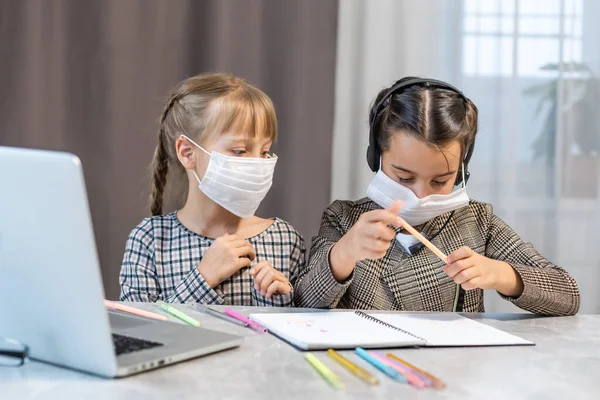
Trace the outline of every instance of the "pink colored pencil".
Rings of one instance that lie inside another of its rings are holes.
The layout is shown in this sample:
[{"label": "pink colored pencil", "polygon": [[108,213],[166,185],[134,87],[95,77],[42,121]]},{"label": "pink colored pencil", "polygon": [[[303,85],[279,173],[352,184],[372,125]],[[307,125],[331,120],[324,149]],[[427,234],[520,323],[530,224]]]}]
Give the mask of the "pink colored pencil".
[{"label": "pink colored pencil", "polygon": [[231,309],[225,307],[224,312],[224,313],[236,319],[246,323],[248,324],[250,328],[258,332],[262,333],[266,333],[267,329],[261,325],[256,322],[251,320],[243,315]]},{"label": "pink colored pencil", "polygon": [[162,315],[147,311],[125,305],[107,300],[104,300],[104,303],[107,308],[124,312],[143,317],[164,321],[168,321],[168,318]]},{"label": "pink colored pencil", "polygon": [[419,388],[425,388],[431,385],[425,381],[411,370],[389,359],[380,353],[374,352],[370,352],[371,355],[380,361],[399,372],[407,378],[409,384]]}]

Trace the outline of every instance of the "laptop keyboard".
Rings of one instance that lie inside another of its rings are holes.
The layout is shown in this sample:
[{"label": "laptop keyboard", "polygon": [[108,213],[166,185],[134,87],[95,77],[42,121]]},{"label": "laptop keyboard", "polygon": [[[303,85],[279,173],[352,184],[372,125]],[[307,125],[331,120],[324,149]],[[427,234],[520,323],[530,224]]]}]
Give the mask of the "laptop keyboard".
[{"label": "laptop keyboard", "polygon": [[163,344],[121,335],[116,334],[112,334],[114,350],[115,349],[116,356],[120,355],[134,352],[152,348],[157,347],[163,346]]}]

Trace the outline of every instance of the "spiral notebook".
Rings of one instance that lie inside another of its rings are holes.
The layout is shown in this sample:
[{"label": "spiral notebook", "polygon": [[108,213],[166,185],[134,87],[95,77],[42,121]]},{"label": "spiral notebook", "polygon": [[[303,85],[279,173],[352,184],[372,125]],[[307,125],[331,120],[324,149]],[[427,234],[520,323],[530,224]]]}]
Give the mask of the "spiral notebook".
[{"label": "spiral notebook", "polygon": [[367,313],[360,311],[350,312],[275,313],[251,314],[249,317],[267,328],[273,334],[303,350],[333,349],[343,349],[359,347],[370,348],[386,348],[419,346],[438,347],[533,345],[534,343],[454,313],[424,313],[420,314],[390,313]]}]

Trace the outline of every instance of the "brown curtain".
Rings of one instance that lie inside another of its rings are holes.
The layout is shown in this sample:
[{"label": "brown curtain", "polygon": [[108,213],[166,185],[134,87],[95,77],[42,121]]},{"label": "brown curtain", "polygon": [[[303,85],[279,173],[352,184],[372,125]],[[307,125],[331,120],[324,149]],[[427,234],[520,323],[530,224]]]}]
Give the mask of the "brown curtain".
[{"label": "brown curtain", "polygon": [[213,71],[229,72],[245,78],[265,91],[276,104],[281,138],[274,149],[279,157],[274,184],[259,213],[263,216],[279,216],[289,221],[304,234],[308,244],[318,228],[321,213],[329,201],[337,15],[337,0],[104,0],[90,1],[68,0],[0,0],[0,145],[63,150],[78,154],[83,163],[106,291],[109,298],[117,298],[119,269],[127,235],[148,213],[149,164],[156,141],[157,121],[166,94],[178,81],[200,72]]}]

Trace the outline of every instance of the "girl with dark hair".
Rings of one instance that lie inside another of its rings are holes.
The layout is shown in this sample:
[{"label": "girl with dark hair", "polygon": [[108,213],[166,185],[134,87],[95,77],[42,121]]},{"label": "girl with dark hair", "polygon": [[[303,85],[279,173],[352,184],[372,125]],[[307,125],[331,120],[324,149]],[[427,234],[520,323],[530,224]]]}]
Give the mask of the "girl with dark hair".
[{"label": "girl with dark hair", "polygon": [[[468,198],[466,187],[469,175],[468,164],[474,148],[478,121],[478,111],[475,105],[457,89],[444,82],[410,77],[401,80],[379,93],[370,112],[370,143],[367,158],[370,167],[376,174],[367,190],[367,197],[356,201],[334,201],[323,214],[319,235],[313,239],[309,264],[298,279],[296,286],[296,304],[303,307],[480,312],[484,311],[483,289],[496,290],[501,297],[530,312],[546,315],[572,315],[578,312],[580,299],[577,283],[564,269],[554,265],[521,239],[511,228],[493,213],[492,206]],[[401,228],[400,218],[412,225],[448,256],[446,264]]]}]

